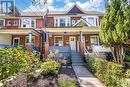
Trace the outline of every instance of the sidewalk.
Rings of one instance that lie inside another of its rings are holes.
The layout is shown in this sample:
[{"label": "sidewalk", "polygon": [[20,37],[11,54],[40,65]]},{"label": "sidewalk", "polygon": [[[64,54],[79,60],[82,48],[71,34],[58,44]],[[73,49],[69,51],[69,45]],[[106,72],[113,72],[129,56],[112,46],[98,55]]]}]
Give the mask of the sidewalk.
[{"label": "sidewalk", "polygon": [[75,72],[81,87],[104,87],[99,80],[95,77],[83,66],[73,66],[73,68]]}]

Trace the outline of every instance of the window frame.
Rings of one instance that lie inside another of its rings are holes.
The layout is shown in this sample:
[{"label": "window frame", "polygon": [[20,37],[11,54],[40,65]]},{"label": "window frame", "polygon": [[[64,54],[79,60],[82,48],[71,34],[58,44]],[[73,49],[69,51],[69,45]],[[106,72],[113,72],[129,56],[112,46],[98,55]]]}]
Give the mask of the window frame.
[{"label": "window frame", "polygon": [[[63,36],[54,36],[54,46],[60,46],[64,46],[64,40]],[[62,43],[63,44],[59,45],[59,43],[56,43],[56,39],[57,37],[61,37],[62,39]]]},{"label": "window frame", "polygon": [[[91,45],[95,45],[99,46],[100,45],[99,36],[95,35],[91,35],[93,36],[90,36],[90,41]],[[91,38],[97,38],[97,42],[98,40],[97,44],[92,44]]]},{"label": "window frame", "polygon": [[3,20],[3,26],[0,26],[0,28],[5,27],[5,19],[0,19],[1,20]]}]

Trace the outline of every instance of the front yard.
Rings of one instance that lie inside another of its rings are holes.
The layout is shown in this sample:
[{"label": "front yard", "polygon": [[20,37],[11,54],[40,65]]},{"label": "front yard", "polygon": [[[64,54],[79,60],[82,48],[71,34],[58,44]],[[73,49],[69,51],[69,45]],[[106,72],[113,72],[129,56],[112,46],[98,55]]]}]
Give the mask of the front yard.
[{"label": "front yard", "polygon": [[79,86],[79,84],[77,80],[76,76],[71,65],[71,64],[68,63],[67,60],[61,60],[57,58],[56,58],[57,60],[56,61],[54,57],[58,57],[54,54],[50,54],[46,60],[45,61],[41,61],[38,59],[40,59],[39,55],[34,55],[37,53],[32,52],[31,54],[28,52],[23,50],[19,47],[17,48],[10,48],[4,49],[0,48],[0,87],[33,87],[31,86],[38,87],[75,87]]}]

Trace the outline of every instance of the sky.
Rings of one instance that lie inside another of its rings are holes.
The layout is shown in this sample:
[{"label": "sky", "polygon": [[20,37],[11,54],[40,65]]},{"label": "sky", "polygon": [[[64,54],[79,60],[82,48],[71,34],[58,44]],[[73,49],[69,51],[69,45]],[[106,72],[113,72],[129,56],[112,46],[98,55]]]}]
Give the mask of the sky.
[{"label": "sky", "polygon": [[84,10],[94,10],[104,12],[105,8],[104,4],[105,6],[104,0],[47,0],[47,4],[45,5],[43,4],[43,0],[41,0],[41,4],[36,5],[32,5],[31,0],[15,0],[16,6],[23,11],[39,11],[39,10],[41,11],[46,9],[49,8],[49,10],[55,10],[53,11],[58,10],[66,10],[70,8],[75,4],[76,4],[82,8]]}]

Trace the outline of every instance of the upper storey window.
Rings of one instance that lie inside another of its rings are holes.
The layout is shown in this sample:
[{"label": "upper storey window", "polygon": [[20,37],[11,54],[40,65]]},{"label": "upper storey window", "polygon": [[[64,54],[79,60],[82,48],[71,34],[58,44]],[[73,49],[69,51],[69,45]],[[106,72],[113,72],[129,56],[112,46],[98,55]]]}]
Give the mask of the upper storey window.
[{"label": "upper storey window", "polygon": [[35,19],[27,18],[22,18],[22,27],[27,28],[35,28],[36,24],[36,23]]},{"label": "upper storey window", "polygon": [[64,27],[66,25],[66,21],[65,18],[61,18],[60,21],[60,27]]},{"label": "upper storey window", "polygon": [[98,26],[99,24],[99,18],[96,16],[89,16],[85,17],[82,18],[85,18],[88,23],[92,26]]},{"label": "upper storey window", "polygon": [[3,27],[4,25],[4,20],[0,20],[0,27]]},{"label": "upper storey window", "polygon": [[54,20],[55,23],[54,24],[55,27],[61,27],[70,26],[71,22],[70,24],[70,18],[68,17],[56,17]]}]

